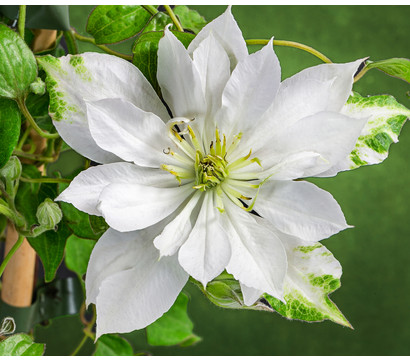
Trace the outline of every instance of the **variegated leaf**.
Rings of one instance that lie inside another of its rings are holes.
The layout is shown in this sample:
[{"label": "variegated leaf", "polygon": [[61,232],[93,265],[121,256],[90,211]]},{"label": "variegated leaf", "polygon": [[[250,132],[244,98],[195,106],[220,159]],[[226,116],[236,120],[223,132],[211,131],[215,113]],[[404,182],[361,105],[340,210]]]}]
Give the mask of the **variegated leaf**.
[{"label": "variegated leaf", "polygon": [[321,321],[328,319],[347,327],[352,327],[334,303],[329,299],[328,295],[340,287],[340,279],[342,272],[340,264],[326,247],[319,243],[314,244],[303,242],[295,238],[285,243],[287,252],[289,268],[285,279],[284,294],[286,304],[268,294],[264,294],[264,298],[269,302],[273,309],[286,318],[306,321],[310,322]]}]

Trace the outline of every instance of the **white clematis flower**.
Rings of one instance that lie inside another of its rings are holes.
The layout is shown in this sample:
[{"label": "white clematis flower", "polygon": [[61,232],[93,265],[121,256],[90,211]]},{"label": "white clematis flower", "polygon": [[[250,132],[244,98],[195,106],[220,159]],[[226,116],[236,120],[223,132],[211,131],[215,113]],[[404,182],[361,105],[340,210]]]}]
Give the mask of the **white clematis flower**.
[{"label": "white clematis flower", "polygon": [[282,82],[279,63],[271,43],[251,56],[229,8],[226,12],[203,28],[187,48],[167,29],[159,43],[157,75],[163,98],[170,110],[171,116],[148,82],[136,67],[117,57],[91,53],[57,59],[43,58],[39,61],[47,73],[52,105],[50,111],[57,129],[67,143],[84,156],[103,164],[88,169],[79,174],[57,200],[71,203],[80,210],[103,217],[111,227],[99,240],[92,253],[86,276],[87,303],[95,303],[97,308],[97,336],[113,332],[127,332],[147,326],[169,309],[190,276],[205,285],[225,269],[240,282],[246,305],[252,305],[264,292],[285,302],[284,291],[291,286],[302,288],[302,272],[316,267],[340,277],[340,264],[332,257],[317,256],[308,265],[291,251],[297,247],[313,244],[348,227],[340,207],[331,195],[308,182],[292,180],[313,176],[330,176],[348,168],[346,159],[354,147],[367,121],[359,112],[354,118],[340,113],[352,90],[353,77],[361,61],[344,64],[324,64],[307,69]]}]

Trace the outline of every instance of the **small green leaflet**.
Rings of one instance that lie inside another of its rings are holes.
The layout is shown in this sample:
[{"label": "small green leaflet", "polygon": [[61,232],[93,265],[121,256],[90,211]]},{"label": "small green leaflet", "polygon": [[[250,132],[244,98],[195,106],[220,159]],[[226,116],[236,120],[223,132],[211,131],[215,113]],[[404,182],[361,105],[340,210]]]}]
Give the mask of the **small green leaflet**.
[{"label": "small green leaflet", "polygon": [[141,5],[98,5],[92,12],[89,17],[86,29],[95,39],[96,44],[110,44],[119,42],[134,36],[142,30],[151,18],[151,14],[145,10]]},{"label": "small green leaflet", "polygon": [[189,346],[195,344],[202,339],[192,332],[193,328],[193,324],[187,314],[188,296],[181,292],[174,304],[169,311],[165,313],[162,317],[150,325],[146,328],[148,344],[156,346],[168,346],[172,345]]},{"label": "small green leaflet", "polygon": [[37,78],[37,67],[35,58],[32,52],[21,37],[16,33],[3,24],[0,24],[0,97],[4,97],[12,99],[24,99],[28,92],[29,85]]},{"label": "small green leaflet", "polygon": [[200,15],[197,11],[189,9],[186,5],[177,5],[173,10],[178,17],[180,21],[183,28],[192,31],[197,34],[207,23],[204,17]]},{"label": "small green leaflet", "polygon": [[[137,66],[151,84],[156,91],[159,92],[159,87],[156,76],[157,70],[157,59],[158,45],[160,40],[163,36],[163,31],[153,31],[151,32],[145,32],[137,38],[133,46],[132,53],[133,51],[133,64]],[[194,34],[175,31],[171,32],[187,47],[194,37]]]},{"label": "small green leaflet", "polygon": [[99,338],[96,344],[96,350],[93,355],[96,356],[133,356],[133,349],[129,342],[123,338],[117,335],[111,334],[105,334]]},{"label": "small green leaflet", "polygon": [[398,142],[398,136],[404,123],[410,116],[410,110],[397,102],[393,96],[387,95],[383,95],[363,97],[355,91],[342,109],[341,113],[354,118],[364,118],[368,117],[368,121],[363,130],[359,138],[353,151],[345,161],[343,165],[344,169],[353,169],[364,165],[380,163],[387,158],[389,148],[392,143]]},{"label": "small green leaflet", "polygon": [[8,99],[4,99],[0,98],[0,140],[0,168],[2,168],[8,161],[18,141],[20,133],[21,119],[20,112],[17,105],[15,101]]},{"label": "small green leaflet", "polygon": [[4,340],[0,342],[0,356],[42,356],[44,352],[45,348],[45,344],[34,343],[32,338],[26,334],[22,333],[11,336]]},{"label": "small green leaflet", "polygon": [[340,264],[326,248],[320,243],[311,244],[307,243],[300,245],[295,242],[294,245],[290,243],[286,245],[289,265],[285,279],[284,292],[284,297],[286,304],[268,294],[264,294],[264,297],[269,303],[273,309],[286,318],[313,322],[322,321],[328,319],[344,326],[351,327],[350,323],[346,319],[337,307],[327,296],[336,290],[340,287],[340,278],[342,273]]},{"label": "small green leaflet", "polygon": [[80,238],[73,234],[67,240],[66,246],[65,261],[67,268],[74,272],[81,278],[86,272],[90,256],[93,249],[96,243],[96,241],[88,239],[84,239]]},{"label": "small green leaflet", "polygon": [[391,76],[395,77],[410,83],[410,60],[405,58],[393,58],[389,59],[383,60],[367,63],[367,68],[370,69],[375,68],[380,70]]}]

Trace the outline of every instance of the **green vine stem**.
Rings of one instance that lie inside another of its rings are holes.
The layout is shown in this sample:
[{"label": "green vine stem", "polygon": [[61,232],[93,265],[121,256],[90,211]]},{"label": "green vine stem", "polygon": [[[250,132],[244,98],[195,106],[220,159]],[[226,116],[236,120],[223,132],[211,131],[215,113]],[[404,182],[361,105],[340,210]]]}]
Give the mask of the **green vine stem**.
[{"label": "green vine stem", "polygon": [[131,61],[132,59],[132,55],[128,55],[120,53],[111,49],[104,45],[100,45],[95,43],[95,39],[90,37],[83,36],[79,34],[72,29],[71,32],[77,40],[90,43],[93,44],[107,53],[113,55],[117,56],[126,60]]},{"label": "green vine stem", "polygon": [[71,180],[69,179],[57,178],[45,178],[47,177],[41,178],[30,178],[20,177],[20,179],[22,182],[33,183],[67,183],[67,184],[71,183]]},{"label": "green vine stem", "polygon": [[164,7],[168,14],[178,30],[179,31],[183,32],[184,31],[181,25],[181,24],[173,11],[169,5],[164,5]]},{"label": "green vine stem", "polygon": [[68,52],[70,54],[75,55],[79,53],[78,45],[75,37],[73,33],[73,30],[63,31],[63,35],[66,41]]},{"label": "green vine stem", "polygon": [[21,99],[17,99],[16,101],[18,105],[20,110],[31,126],[39,135],[47,139],[54,139],[59,138],[59,134],[57,133],[49,133],[42,130],[37,124],[31,115],[25,103],[25,100]]},{"label": "green vine stem", "polygon": [[156,6],[150,5],[141,5],[144,9],[152,15],[156,15],[158,12],[158,10],[154,7]]},{"label": "green vine stem", "polygon": [[[326,63],[332,63],[332,61],[327,57],[323,54],[311,47],[297,42],[292,41],[280,40],[273,40],[273,45],[280,46],[284,46],[291,47],[306,51],[307,52],[315,56],[321,60]],[[250,39],[246,40],[246,45],[266,45],[268,44],[270,40],[264,39]]]},{"label": "green vine stem", "polygon": [[34,154],[25,152],[18,150],[14,150],[13,153],[13,155],[23,158],[24,158],[37,161],[46,162],[53,162],[56,160],[55,157],[46,157],[39,154]]},{"label": "green vine stem", "polygon": [[[96,321],[96,312],[94,304],[92,307],[93,311],[93,316],[90,322],[85,325],[87,326],[83,329],[84,335],[84,336],[77,347],[75,349],[71,354],[71,356],[76,356],[80,350],[81,350],[85,343],[87,339],[88,338],[89,338],[94,341],[95,340],[95,336],[92,331],[92,327],[93,327]],[[85,311],[85,304],[83,304],[80,311],[80,318],[81,316],[83,322],[84,315]]]},{"label": "green vine stem", "polygon": [[22,39],[24,40],[25,27],[26,17],[26,5],[20,5],[19,8],[18,27],[18,31]]},{"label": "green vine stem", "polygon": [[24,238],[20,233],[17,241],[10,250],[5,257],[3,261],[0,266],[0,277],[1,277],[7,265],[11,258],[14,254],[20,247],[23,244]]}]

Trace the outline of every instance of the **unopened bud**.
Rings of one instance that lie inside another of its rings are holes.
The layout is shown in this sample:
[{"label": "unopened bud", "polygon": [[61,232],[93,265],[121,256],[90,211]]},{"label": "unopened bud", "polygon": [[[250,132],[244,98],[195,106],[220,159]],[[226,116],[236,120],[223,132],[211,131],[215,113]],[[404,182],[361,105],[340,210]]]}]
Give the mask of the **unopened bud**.
[{"label": "unopened bud", "polygon": [[0,177],[3,177],[9,179],[13,181],[19,178],[21,174],[22,168],[22,166],[19,159],[15,156],[11,156],[7,163],[0,169]]},{"label": "unopened bud", "polygon": [[63,215],[61,210],[57,204],[50,199],[48,197],[45,201],[38,206],[36,214],[39,224],[43,227],[47,229],[53,229],[61,220]]},{"label": "unopened bud", "polygon": [[30,84],[30,91],[37,95],[41,95],[45,94],[45,84],[42,80],[41,78],[37,77],[35,81],[34,82]]}]

